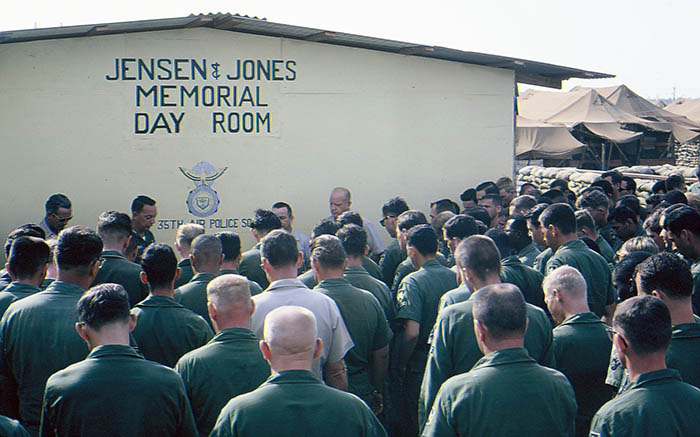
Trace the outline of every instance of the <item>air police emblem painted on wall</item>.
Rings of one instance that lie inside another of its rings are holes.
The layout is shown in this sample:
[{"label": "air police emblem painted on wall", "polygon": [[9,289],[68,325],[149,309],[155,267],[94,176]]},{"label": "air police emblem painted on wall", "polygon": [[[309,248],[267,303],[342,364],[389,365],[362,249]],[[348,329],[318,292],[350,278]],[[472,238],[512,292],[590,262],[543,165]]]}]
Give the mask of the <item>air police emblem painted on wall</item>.
[{"label": "air police emblem painted on wall", "polygon": [[217,212],[219,203],[218,193],[211,188],[212,183],[224,174],[227,168],[219,169],[215,169],[213,165],[202,160],[189,170],[182,167],[178,167],[181,173],[187,178],[191,180],[195,183],[195,188],[189,192],[186,203],[190,213],[198,217],[207,217]]}]

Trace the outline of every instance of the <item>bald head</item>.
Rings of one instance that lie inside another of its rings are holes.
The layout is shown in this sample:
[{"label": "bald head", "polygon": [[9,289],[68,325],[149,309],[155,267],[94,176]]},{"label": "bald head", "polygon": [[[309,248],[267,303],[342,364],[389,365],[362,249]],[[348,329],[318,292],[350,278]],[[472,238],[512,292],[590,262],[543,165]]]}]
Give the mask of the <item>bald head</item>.
[{"label": "bald head", "polygon": [[473,303],[472,311],[474,319],[480,323],[488,332],[490,337],[496,340],[517,337],[523,337],[527,324],[526,304],[523,296],[518,287],[512,284],[502,283],[487,286],[477,291],[472,297]]},{"label": "bald head", "polygon": [[193,266],[198,273],[217,273],[222,259],[222,245],[219,239],[213,235],[202,234],[198,236],[192,241],[191,252]]},{"label": "bald head", "polygon": [[308,361],[309,367],[314,356],[317,334],[316,321],[312,312],[304,308],[296,306],[283,306],[269,312],[265,318],[263,338],[270,350],[271,359],[295,356]]},{"label": "bald head", "polygon": [[576,314],[589,312],[587,300],[587,285],[584,278],[578,270],[569,266],[565,265],[557,268],[549,273],[543,282],[543,289],[545,296],[545,301],[554,320],[559,323],[570,316]]},{"label": "bald head", "polygon": [[329,198],[330,210],[333,217],[337,219],[342,213],[350,209],[351,201],[351,196],[350,192],[347,188],[341,187],[337,187],[332,190]]},{"label": "bald head", "polygon": [[249,320],[254,310],[254,305],[250,295],[249,281],[245,277],[232,274],[227,274],[218,277],[209,282],[206,289],[209,315],[217,332],[229,328],[249,328]]}]

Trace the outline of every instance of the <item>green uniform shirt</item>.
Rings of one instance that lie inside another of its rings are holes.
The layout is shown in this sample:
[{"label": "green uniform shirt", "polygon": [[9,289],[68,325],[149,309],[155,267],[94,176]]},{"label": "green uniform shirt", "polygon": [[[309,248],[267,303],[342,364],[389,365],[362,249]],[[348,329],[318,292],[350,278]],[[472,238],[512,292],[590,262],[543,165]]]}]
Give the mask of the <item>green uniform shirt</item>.
[{"label": "green uniform shirt", "polygon": [[527,266],[520,261],[517,256],[509,256],[501,260],[502,269],[500,274],[502,282],[514,284],[519,288],[527,302],[546,310],[546,305],[544,301],[544,294],[542,288],[543,275],[536,270]]},{"label": "green uniform shirt", "polygon": [[[410,258],[406,258],[405,260],[401,262],[397,268],[393,281],[393,285],[391,290],[395,293],[400,285],[402,280],[411,273],[417,271],[416,267],[412,263]],[[437,253],[435,258],[438,262],[444,266],[448,267],[448,262],[442,254]]]},{"label": "green uniform shirt", "polygon": [[564,375],[557,371],[537,364],[523,347],[495,351],[481,358],[469,372],[449,378],[441,387],[422,436],[549,436],[571,436],[574,429],[574,418],[576,411],[576,402],[572,388]]},{"label": "green uniform shirt", "polygon": [[262,261],[260,249],[262,244],[260,241],[251,249],[242,254],[238,269],[240,274],[257,283],[265,290],[269,285],[269,281],[264,271],[261,266]]},{"label": "green uniform shirt", "polygon": [[196,429],[192,413],[182,381],[177,373],[167,367],[144,359],[129,346],[119,345],[101,345],[92,350],[86,359],[54,374],[47,382],[42,411],[42,436],[114,435],[135,437],[172,436],[196,436]]},{"label": "green uniform shirt", "polygon": [[553,255],[553,251],[549,248],[547,248],[540,253],[540,254],[536,256],[535,262],[533,267],[539,272],[544,275],[546,271],[546,265],[549,260]]},{"label": "green uniform shirt", "polygon": [[177,288],[190,282],[190,281],[194,276],[194,271],[191,265],[191,262],[189,258],[186,258],[179,261],[177,265],[181,273],[179,278],[174,282],[174,287]]},{"label": "green uniform shirt", "polygon": [[55,279],[53,278],[45,278],[40,286],[41,291],[42,290],[45,290],[49,285],[55,281]]},{"label": "green uniform shirt", "polygon": [[137,232],[133,231],[131,237],[135,242],[138,248],[137,253],[136,262],[139,263],[141,262],[142,255],[145,249],[151,244],[155,243],[155,239],[153,233],[149,229],[145,229],[143,238]]},{"label": "green uniform shirt", "polygon": [[[441,311],[434,328],[432,342],[423,379],[421,390],[421,399],[419,405],[419,423],[424,424],[439,388],[449,378],[455,375],[469,371],[483,356],[477,344],[473,324],[472,307],[474,302],[470,299],[465,302],[450,305]],[[544,366],[549,366],[553,365],[552,334],[552,328],[548,317],[543,310],[527,303],[528,328],[525,334],[524,345],[531,357]]]},{"label": "green uniform shirt", "polygon": [[137,323],[132,333],[140,351],[146,359],[158,362],[169,367],[173,367],[181,356],[188,352],[205,344],[213,337],[213,333],[209,325],[203,318],[176,302],[172,297],[151,295],[132,309],[132,313],[137,317]]},{"label": "green uniform shirt", "polygon": [[389,288],[380,280],[373,277],[363,268],[359,266],[348,266],[345,270],[344,277],[351,285],[360,289],[368,291],[375,297],[381,306],[385,314],[387,320],[393,320],[395,313],[395,309]]},{"label": "green uniform shirt", "polygon": [[198,273],[189,283],[177,288],[174,292],[174,299],[186,308],[201,316],[212,326],[207,307],[207,303],[206,288],[209,282],[215,278],[216,274],[206,273]]},{"label": "green uniform shirt", "polygon": [[101,256],[102,263],[90,287],[106,283],[115,283],[123,286],[129,296],[130,306],[132,307],[146,297],[149,293],[148,286],[140,280],[140,274],[142,270],[141,265],[128,261],[120,252],[109,250],[104,250]]},{"label": "green uniform shirt", "polygon": [[406,259],[407,255],[405,251],[402,251],[396,239],[394,239],[385,250],[381,258],[379,263],[382,274],[382,279],[387,286],[391,289],[393,286],[393,282],[397,267]]},{"label": "green uniform shirt", "polygon": [[233,436],[324,437],[330,436],[339,437],[387,436],[385,430],[366,404],[354,395],[326,386],[310,372],[305,370],[287,370],[273,375],[255,391],[231,399],[221,412],[210,436],[215,437]]},{"label": "green uniform shirt", "polygon": [[621,247],[623,243],[616,235],[609,222],[604,226],[598,229],[598,233],[608,242],[610,246],[613,250],[615,252]]},{"label": "green uniform shirt", "polygon": [[520,261],[527,266],[532,267],[534,266],[536,258],[541,252],[537,247],[533,241],[531,243],[519,251],[516,255],[520,260]]},{"label": "green uniform shirt", "polygon": [[54,373],[73,363],[83,360],[89,352],[87,344],[78,335],[75,330],[77,319],[77,303],[84,291],[81,287],[66,282],[56,281],[46,290],[15,302],[6,311],[0,323],[0,383],[0,397],[13,396],[18,402],[20,420],[31,434],[37,434],[39,426],[43,393],[47,379]]},{"label": "green uniform shirt", "polygon": [[612,283],[612,275],[607,262],[603,257],[587,247],[581,240],[575,239],[561,245],[547,263],[546,268],[547,274],[558,267],[564,265],[568,265],[578,270],[585,279],[587,286],[588,303],[590,310],[600,317],[604,315],[606,306],[616,303],[617,295]]},{"label": "green uniform shirt", "polygon": [[596,240],[595,240],[600,250],[600,253],[605,259],[608,263],[613,263],[615,258],[615,252],[607,241],[603,236],[599,234]]},{"label": "green uniform shirt", "polygon": [[368,401],[370,393],[375,389],[381,390],[381,387],[373,387],[371,383],[372,363],[372,352],[387,346],[392,337],[392,332],[389,327],[385,314],[376,298],[367,291],[354,287],[345,278],[335,278],[322,280],[313,290],[324,294],[334,300],[342,316],[354,345],[345,355],[345,362],[347,366],[348,382],[348,391],[355,394]]},{"label": "green uniform shirt", "polygon": [[270,370],[259,349],[259,341],[249,329],[239,328],[230,328],[220,332],[207,344],[184,355],[178,362],[175,368],[182,378],[190,401],[199,433],[203,436],[209,435],[221,410],[231,398],[254,390],[270,376]]},{"label": "green uniform shirt", "polygon": [[449,291],[444,294],[440,299],[438,309],[438,313],[448,306],[468,300],[471,295],[471,292],[465,283],[461,283],[457,288]]},{"label": "green uniform shirt", "polygon": [[612,436],[655,437],[660,436],[697,436],[700,431],[700,416],[697,412],[700,408],[700,390],[692,385],[682,382],[679,373],[672,369],[662,369],[643,374],[630,384],[626,390],[605,404],[595,415],[592,421],[590,433],[591,437]]},{"label": "green uniform shirt", "polygon": [[428,339],[436,319],[438,311],[438,306],[440,299],[444,293],[457,287],[456,277],[453,271],[433,259],[427,262],[416,272],[410,274],[402,280],[398,290],[398,296],[397,319],[404,319],[416,321],[420,324],[418,339],[410,361],[409,368],[415,372],[423,373],[428,352]]},{"label": "green uniform shirt", "polygon": [[16,301],[37,293],[41,291],[40,288],[33,285],[15,281],[10,284],[10,285],[0,292],[0,318],[10,305],[12,303]]},{"label": "green uniform shirt", "polygon": [[313,271],[312,270],[308,270],[302,274],[297,277],[304,285],[310,289],[312,289],[318,284],[316,280],[313,275]]},{"label": "green uniform shirt", "polygon": [[22,425],[17,421],[4,416],[0,416],[0,434],[4,437],[29,437],[28,433]]},{"label": "green uniform shirt", "polygon": [[373,277],[379,280],[382,280],[382,272],[379,265],[374,261],[370,258],[366,256],[362,256],[362,267]]},{"label": "green uniform shirt", "polygon": [[0,271],[0,291],[1,291],[9,285],[12,281],[8,271],[4,269]]},{"label": "green uniform shirt", "polygon": [[700,314],[700,258],[699,258],[689,264],[691,264],[691,271],[694,285],[693,290],[692,300],[695,314]]},{"label": "green uniform shirt", "polygon": [[592,312],[573,315],[566,319],[553,330],[553,344],[555,368],[565,374],[573,387],[578,405],[578,409],[576,423],[577,435],[587,435],[591,419],[597,410],[613,396],[614,390],[605,381],[612,344],[608,337],[605,324]]},{"label": "green uniform shirt", "polygon": [[[250,294],[252,296],[257,295],[263,291],[262,287],[257,283],[253,281],[249,280],[247,281],[249,282]],[[232,274],[239,275],[241,274],[237,271],[239,270],[231,269],[222,269],[221,271],[220,269],[218,276],[219,276],[227,274]]]}]

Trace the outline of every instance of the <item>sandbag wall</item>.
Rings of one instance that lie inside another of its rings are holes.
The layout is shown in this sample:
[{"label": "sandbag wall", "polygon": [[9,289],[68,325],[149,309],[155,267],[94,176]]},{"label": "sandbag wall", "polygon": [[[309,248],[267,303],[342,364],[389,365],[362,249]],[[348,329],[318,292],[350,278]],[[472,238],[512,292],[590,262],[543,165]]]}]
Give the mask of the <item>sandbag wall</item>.
[{"label": "sandbag wall", "polygon": [[694,168],[700,164],[700,155],[699,148],[698,144],[684,144],[676,146],[675,150],[676,160],[676,165],[681,166],[692,167]]}]

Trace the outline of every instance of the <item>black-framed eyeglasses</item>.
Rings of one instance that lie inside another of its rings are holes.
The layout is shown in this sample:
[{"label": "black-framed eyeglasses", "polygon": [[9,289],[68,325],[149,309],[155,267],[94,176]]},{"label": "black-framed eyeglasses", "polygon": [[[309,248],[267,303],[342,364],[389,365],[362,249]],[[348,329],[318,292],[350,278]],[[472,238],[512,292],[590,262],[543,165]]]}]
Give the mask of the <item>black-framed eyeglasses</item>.
[{"label": "black-framed eyeglasses", "polygon": [[384,217],[379,221],[382,226],[385,227],[386,225],[386,221],[390,219],[394,219],[397,217],[394,215],[389,215]]},{"label": "black-framed eyeglasses", "polygon": [[606,332],[610,341],[612,342],[614,337],[618,332],[616,331],[611,327],[606,327]]},{"label": "black-framed eyeglasses", "polygon": [[66,223],[72,219],[74,217],[70,216],[66,217],[62,217],[57,214],[52,212],[51,215],[53,215],[58,221],[62,222],[66,222]]}]

